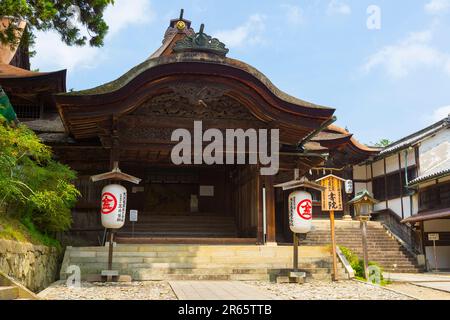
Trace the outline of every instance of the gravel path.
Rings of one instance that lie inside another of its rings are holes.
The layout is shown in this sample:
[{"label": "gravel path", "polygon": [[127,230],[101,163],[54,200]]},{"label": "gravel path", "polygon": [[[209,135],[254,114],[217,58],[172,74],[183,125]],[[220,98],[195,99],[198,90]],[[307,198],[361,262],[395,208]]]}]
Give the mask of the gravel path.
[{"label": "gravel path", "polygon": [[324,282],[314,281],[302,285],[292,284],[279,284],[264,282],[251,282],[249,283],[267,291],[280,297],[284,300],[412,300],[407,296],[387,290],[384,288],[370,285],[355,281]]},{"label": "gravel path", "polygon": [[81,284],[81,288],[67,288],[65,281],[58,281],[38,294],[40,298],[51,300],[175,300],[177,299],[170,286],[167,282],[143,282],[121,283],[90,283],[84,282]]},{"label": "gravel path", "polygon": [[[278,284],[266,282],[244,282],[248,285],[253,286],[261,291],[284,300],[408,300],[412,298],[393,292],[381,287],[374,286],[355,281],[326,282],[314,281],[302,285],[292,284]],[[176,300],[177,298],[168,282],[163,281],[159,282],[106,283],[91,283],[83,282],[81,288],[68,288],[64,281],[58,281],[37,295],[41,298],[51,300]]]}]

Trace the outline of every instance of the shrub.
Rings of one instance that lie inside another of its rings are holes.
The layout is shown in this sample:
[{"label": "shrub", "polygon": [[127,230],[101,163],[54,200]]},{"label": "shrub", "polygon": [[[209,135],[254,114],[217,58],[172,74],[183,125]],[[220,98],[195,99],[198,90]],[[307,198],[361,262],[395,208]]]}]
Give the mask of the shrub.
[{"label": "shrub", "polygon": [[2,211],[15,214],[33,223],[38,229],[46,234],[67,230],[71,224],[71,209],[79,196],[79,192],[71,182],[76,178],[76,173],[66,166],[53,160],[50,148],[42,143],[34,133],[24,125],[20,125],[14,128],[8,126],[5,119],[0,116],[0,207]]},{"label": "shrub", "polygon": [[[365,281],[366,280],[364,276],[364,260],[360,259],[356,254],[349,249],[345,247],[340,247],[341,251],[353,269],[355,273],[355,276],[357,279]],[[377,263],[369,261],[368,265],[371,266],[376,266],[380,271],[380,276],[381,284],[385,283],[384,282],[383,273],[383,269]]]}]

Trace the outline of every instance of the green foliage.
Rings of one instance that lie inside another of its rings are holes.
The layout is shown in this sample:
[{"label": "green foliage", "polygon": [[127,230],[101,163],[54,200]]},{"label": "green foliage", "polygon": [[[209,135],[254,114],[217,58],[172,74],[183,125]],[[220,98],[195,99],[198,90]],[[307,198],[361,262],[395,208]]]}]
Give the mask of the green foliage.
[{"label": "green foliage", "polygon": [[4,216],[6,215],[0,215],[0,239],[15,240],[15,241],[32,243],[38,245],[43,245],[61,248],[60,242],[47,235],[42,233],[37,229],[29,218],[26,218],[21,222],[15,218]]},{"label": "green foliage", "polygon": [[32,221],[32,217],[30,215],[26,216],[22,219],[22,224],[27,228],[27,232],[31,241],[31,242],[53,247],[60,248],[61,248],[61,244],[55,239],[50,236],[46,233],[42,233],[42,232],[38,230]]},{"label": "green foliage", "polygon": [[[60,34],[62,41],[68,45],[85,45],[88,40],[90,45],[98,47],[103,45],[103,41],[108,31],[108,27],[104,20],[103,13],[107,6],[114,3],[114,0],[60,0],[56,1],[52,0],[1,0],[0,7],[1,16],[13,17],[17,20],[27,20],[27,28],[24,37],[28,44],[32,44],[34,39],[33,31],[43,31],[54,30]],[[8,44],[15,48],[21,40],[17,38],[18,25],[17,21],[0,32],[0,43]],[[87,36],[78,28],[82,27],[86,29],[88,36]]]},{"label": "green foliage", "polygon": [[380,141],[374,144],[377,147],[384,148],[390,145],[391,143],[392,145],[392,141],[391,141],[388,139],[381,139]]},{"label": "green foliage", "polygon": [[[366,281],[364,277],[364,261],[361,259],[353,252],[349,249],[345,247],[340,246],[339,248],[353,269],[355,273],[355,277],[359,280]],[[370,266],[374,266],[378,267],[381,273],[381,285],[385,284],[385,282],[382,275],[383,271],[382,269],[377,263],[369,261],[368,265]]]},{"label": "green foliage", "polygon": [[71,223],[71,209],[79,196],[79,192],[71,182],[76,178],[75,172],[65,165],[52,160],[52,153],[49,147],[44,145],[32,131],[23,125],[13,128],[8,126],[5,119],[0,116],[0,210],[18,213],[29,218],[32,223],[41,231],[45,233],[51,233],[68,230]]}]

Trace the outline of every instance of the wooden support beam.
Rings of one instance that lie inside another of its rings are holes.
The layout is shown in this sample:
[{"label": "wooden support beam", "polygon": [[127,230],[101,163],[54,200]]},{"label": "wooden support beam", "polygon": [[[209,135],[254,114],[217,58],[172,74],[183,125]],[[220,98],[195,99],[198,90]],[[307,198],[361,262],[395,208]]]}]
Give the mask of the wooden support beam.
[{"label": "wooden support beam", "polygon": [[264,176],[265,183],[266,197],[266,212],[267,234],[267,244],[276,244],[276,232],[275,201],[274,177],[274,176]]},{"label": "wooden support beam", "polygon": [[264,216],[263,206],[264,208],[263,199],[263,180],[259,173],[259,169],[256,170],[257,178],[256,176],[257,182],[257,212],[258,216],[257,229],[257,242],[260,246],[264,244],[264,219],[263,214]]}]

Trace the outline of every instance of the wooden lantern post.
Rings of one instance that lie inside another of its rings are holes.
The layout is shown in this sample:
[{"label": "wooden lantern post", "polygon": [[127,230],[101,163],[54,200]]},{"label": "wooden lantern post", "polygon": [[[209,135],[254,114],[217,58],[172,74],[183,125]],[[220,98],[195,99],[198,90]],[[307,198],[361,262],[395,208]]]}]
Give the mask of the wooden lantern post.
[{"label": "wooden lantern post", "polygon": [[367,223],[370,219],[370,216],[373,211],[374,205],[379,202],[372,197],[368,190],[362,190],[356,194],[355,198],[348,202],[349,205],[353,205],[355,210],[356,217],[360,220],[360,226],[362,238],[363,253],[364,267],[364,275],[367,281],[369,281],[369,277],[368,266],[369,262],[367,242]]},{"label": "wooden lantern post", "polygon": [[[118,161],[112,161],[112,165],[113,167],[112,171],[105,173],[97,175],[91,176],[90,179],[93,183],[107,180],[112,181],[122,181],[129,182],[135,184],[139,184],[141,181],[141,179],[135,177],[124,173],[119,169],[119,165]],[[102,278],[106,277],[107,282],[111,282],[115,274],[112,269],[113,263],[114,237],[116,230],[114,229],[110,229],[109,238],[108,264],[108,269],[106,272],[102,272]],[[118,275],[115,277],[119,277]]]},{"label": "wooden lantern post", "polygon": [[[317,190],[322,192],[326,189],[320,185],[310,181],[305,177],[300,178],[298,172],[300,170],[295,170],[294,176],[294,180],[293,180],[273,186],[276,188],[282,188],[283,191],[293,190],[304,190],[306,193],[309,190]],[[293,231],[293,267],[294,273],[299,272],[299,250],[300,234]],[[312,214],[311,217],[312,220]]]}]

